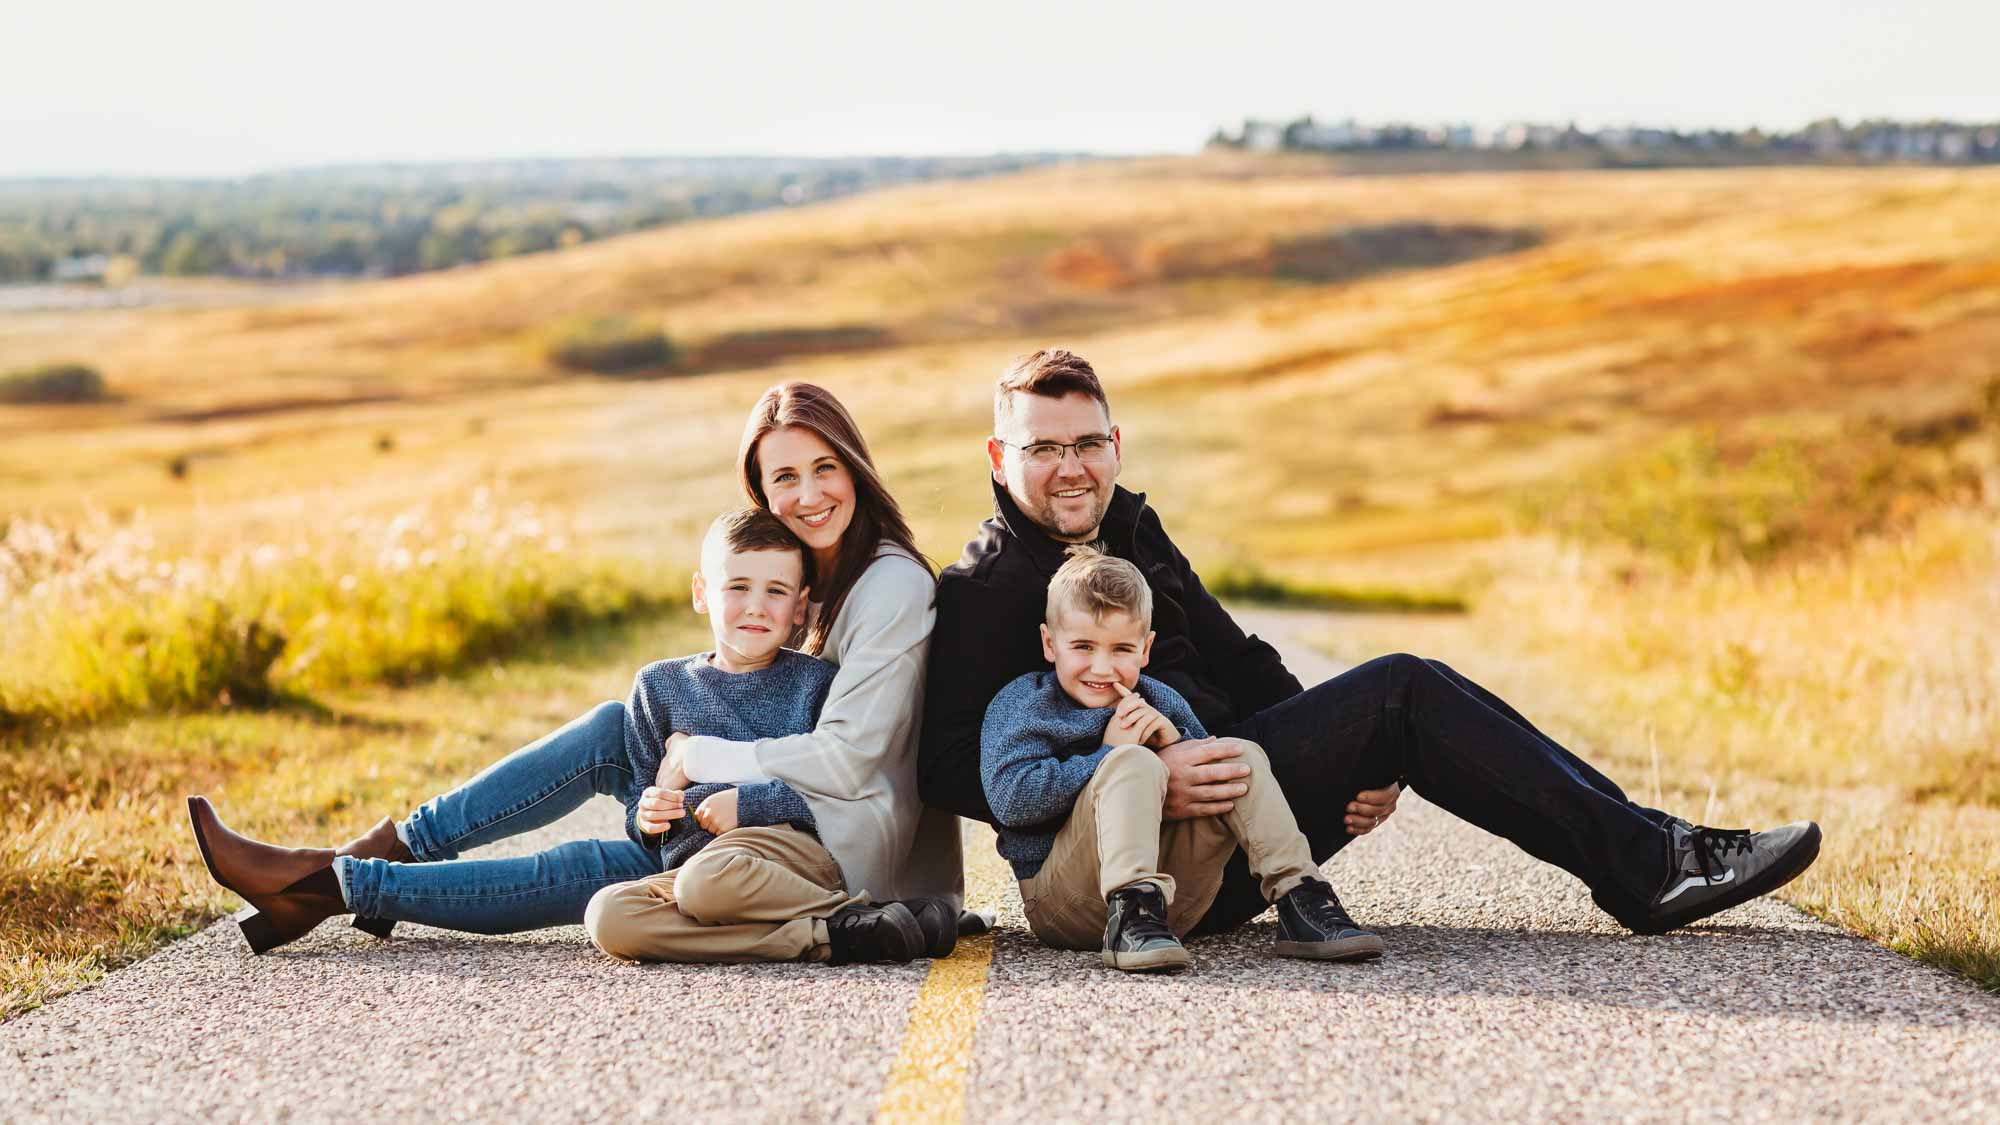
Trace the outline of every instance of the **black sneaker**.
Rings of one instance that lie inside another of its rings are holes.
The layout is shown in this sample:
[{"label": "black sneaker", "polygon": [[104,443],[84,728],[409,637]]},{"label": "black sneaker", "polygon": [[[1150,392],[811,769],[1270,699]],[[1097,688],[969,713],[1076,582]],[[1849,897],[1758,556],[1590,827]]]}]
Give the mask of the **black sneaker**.
[{"label": "black sneaker", "polygon": [[878,905],[849,905],[827,918],[831,965],[866,962],[908,962],[924,954],[926,943],[925,934],[913,912],[903,903],[890,902]]},{"label": "black sneaker", "polygon": [[931,898],[921,898],[901,901],[915,917],[924,936],[924,948],[919,956],[935,959],[948,958],[955,948],[959,932],[959,912],[943,899]]},{"label": "black sneaker", "polygon": [[1126,972],[1179,971],[1192,965],[1192,957],[1175,937],[1167,924],[1164,897],[1158,885],[1149,881],[1115,890],[1107,901],[1109,910],[1102,954],[1104,963]]},{"label": "black sneaker", "polygon": [[1632,927],[1642,933],[1664,933],[1773,891],[1802,874],[1816,860],[1822,839],[1819,827],[1811,821],[1796,822],[1762,832],[1708,828],[1676,818],[1667,824],[1672,837],[1670,872],[1640,925]]},{"label": "black sneaker", "polygon": [[1335,961],[1361,961],[1381,957],[1386,947],[1379,936],[1358,926],[1344,910],[1329,884],[1319,879],[1309,878],[1277,901],[1278,926],[1274,952],[1280,956]]}]

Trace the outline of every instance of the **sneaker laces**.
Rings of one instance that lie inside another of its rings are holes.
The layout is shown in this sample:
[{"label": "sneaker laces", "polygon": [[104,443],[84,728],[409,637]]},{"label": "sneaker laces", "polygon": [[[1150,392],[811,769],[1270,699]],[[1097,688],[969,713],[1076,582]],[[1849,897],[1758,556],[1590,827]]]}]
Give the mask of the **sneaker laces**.
[{"label": "sneaker laces", "polygon": [[1323,930],[1359,929],[1358,924],[1347,914],[1330,885],[1322,881],[1307,879],[1291,892],[1294,897],[1294,904],[1305,918]]},{"label": "sneaker laces", "polygon": [[1173,939],[1173,934],[1165,918],[1163,895],[1149,884],[1143,888],[1135,887],[1120,890],[1114,894],[1127,900],[1128,907],[1119,930],[1131,937],[1143,940],[1162,938]]},{"label": "sneaker laces", "polygon": [[1754,850],[1751,830],[1727,830],[1704,827],[1698,827],[1689,833],[1690,844],[1703,878],[1710,882],[1722,876],[1727,867],[1725,860],[1733,852],[1748,854]]}]

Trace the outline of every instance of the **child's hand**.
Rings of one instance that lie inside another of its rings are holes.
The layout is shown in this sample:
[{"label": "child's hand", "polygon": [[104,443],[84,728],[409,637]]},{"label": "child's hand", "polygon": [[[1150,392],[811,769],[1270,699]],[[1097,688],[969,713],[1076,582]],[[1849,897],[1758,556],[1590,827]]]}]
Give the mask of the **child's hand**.
[{"label": "child's hand", "polygon": [[695,819],[702,828],[718,836],[738,827],[738,789],[732,788],[714,793],[705,799],[695,811]]},{"label": "child's hand", "polygon": [[656,776],[656,785],[662,789],[683,790],[692,785],[684,770],[682,745],[690,736],[683,732],[676,731],[669,736],[664,745],[662,760]]},{"label": "child's hand", "polygon": [[1113,687],[1121,696],[1105,734],[1104,743],[1113,746],[1132,744],[1143,745],[1158,750],[1179,742],[1179,730],[1141,696],[1114,682]]},{"label": "child's hand", "polygon": [[676,789],[662,788],[655,786],[644,790],[639,800],[635,819],[639,831],[646,835],[661,835],[670,831],[673,821],[686,816],[683,791]]}]

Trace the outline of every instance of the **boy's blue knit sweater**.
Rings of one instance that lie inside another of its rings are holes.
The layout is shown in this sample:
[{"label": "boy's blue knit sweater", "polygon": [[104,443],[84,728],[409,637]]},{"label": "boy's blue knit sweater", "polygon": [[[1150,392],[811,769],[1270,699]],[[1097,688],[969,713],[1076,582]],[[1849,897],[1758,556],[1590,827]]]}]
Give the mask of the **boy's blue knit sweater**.
[{"label": "boy's blue knit sweater", "polygon": [[817,834],[816,825],[802,796],[779,780],[737,786],[709,783],[693,785],[684,792],[688,816],[675,820],[664,836],[645,836],[636,827],[636,807],[642,791],[655,783],[667,737],[676,731],[746,741],[806,733],[814,728],[836,671],[833,664],[784,648],[769,666],[755,671],[731,674],[711,665],[707,653],[651,663],[637,673],[626,712],[624,743],[633,777],[625,802],[627,834],[642,846],[659,852],[663,871],[677,867],[715,838],[695,821],[692,813],[709,794],[738,788],[737,821],[742,827],[788,825]]},{"label": "boy's blue knit sweater", "polygon": [[[1025,674],[1008,683],[988,705],[982,726],[980,765],[985,794],[996,821],[999,854],[1011,862],[1018,879],[1025,880],[1037,875],[1076,799],[1110,748],[1103,737],[1115,707],[1087,708],[1072,700],[1062,689],[1054,670]],[[1209,737],[1185,699],[1170,687],[1142,674],[1134,690],[1179,729],[1184,740]]]}]

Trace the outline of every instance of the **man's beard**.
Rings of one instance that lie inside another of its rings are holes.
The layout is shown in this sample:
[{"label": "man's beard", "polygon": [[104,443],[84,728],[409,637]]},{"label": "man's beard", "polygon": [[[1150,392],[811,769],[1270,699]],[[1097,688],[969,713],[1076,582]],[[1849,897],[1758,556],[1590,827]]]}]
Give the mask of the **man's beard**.
[{"label": "man's beard", "polygon": [[1108,503],[1096,493],[1092,493],[1087,497],[1091,505],[1086,514],[1075,517],[1073,523],[1066,525],[1060,522],[1056,510],[1056,501],[1052,495],[1046,495],[1037,521],[1047,531],[1058,537],[1069,540],[1096,539]]}]

